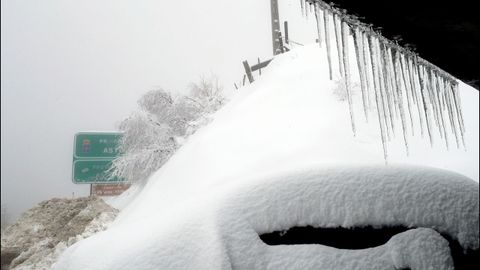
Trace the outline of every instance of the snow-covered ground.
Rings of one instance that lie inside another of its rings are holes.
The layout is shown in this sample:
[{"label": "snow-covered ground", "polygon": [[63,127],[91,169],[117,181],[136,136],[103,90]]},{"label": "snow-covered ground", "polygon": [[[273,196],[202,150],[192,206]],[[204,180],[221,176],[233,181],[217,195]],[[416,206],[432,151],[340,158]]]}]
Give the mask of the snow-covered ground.
[{"label": "snow-covered ground", "polygon": [[[361,106],[356,106],[357,136],[352,135],[348,108],[340,80],[329,81],[325,52],[315,44],[293,50],[275,58],[254,84],[240,89],[229,104],[215,114],[212,122],[192,135],[185,144],[161,169],[151,176],[143,189],[126,193],[110,203],[124,208],[109,229],[73,245],[63,254],[53,269],[286,269],[322,266],[332,269],[349,269],[358,264],[372,264],[386,270],[408,266],[412,269],[453,269],[445,240],[437,232],[449,235],[465,248],[478,250],[478,159],[478,91],[460,82],[460,90],[465,120],[467,150],[453,148],[449,150],[437,139],[433,147],[417,133],[409,137],[410,155],[406,156],[401,134],[389,144],[388,166],[384,162],[379,130],[373,112],[368,123],[363,119]],[[431,228],[406,231],[392,238],[387,244],[370,250],[350,251],[314,245],[268,247],[259,240],[258,234],[303,225],[335,227],[402,225],[414,228]],[[354,77],[354,104],[361,104],[358,78]],[[408,164],[446,169],[454,172],[408,166]]]}]

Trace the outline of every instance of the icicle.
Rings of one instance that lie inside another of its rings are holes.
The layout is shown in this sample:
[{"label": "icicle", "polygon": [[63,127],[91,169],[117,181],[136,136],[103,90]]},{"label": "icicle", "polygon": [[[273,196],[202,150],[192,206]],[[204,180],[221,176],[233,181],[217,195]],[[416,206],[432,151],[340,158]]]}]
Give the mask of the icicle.
[{"label": "icicle", "polygon": [[341,28],[341,23],[339,19],[337,14],[333,14],[333,19],[335,35],[336,43],[338,58],[338,66],[341,78],[342,77],[344,77],[344,73],[342,61],[343,58],[342,53],[342,49]]},{"label": "icicle", "polygon": [[375,58],[377,62],[379,80],[379,84],[380,94],[382,100],[382,104],[384,108],[384,112],[386,113],[385,118],[386,125],[387,129],[387,134],[390,141],[394,133],[394,124],[393,119],[388,100],[388,95],[386,91],[385,80],[383,69],[384,66],[382,60],[380,46],[380,41],[377,39],[375,43]]},{"label": "icicle", "polygon": [[[397,111],[396,106],[397,102],[396,100],[396,96],[392,90],[391,79],[391,73],[389,68],[388,55],[387,57],[388,51],[386,44],[382,42],[380,45],[380,54],[382,65],[384,78],[384,83],[388,101],[388,104],[390,108],[391,118],[391,122],[394,123],[393,114],[395,110],[395,112]],[[393,131],[393,126],[392,129]]]},{"label": "icicle", "polygon": [[384,115],[383,106],[381,106],[380,101],[380,95],[379,95],[377,79],[378,80],[376,62],[375,64],[373,49],[374,51],[374,38],[371,34],[368,41],[367,39],[366,42],[366,47],[368,42],[370,58],[372,68],[373,80],[375,96],[376,106],[378,117],[382,143],[384,154],[384,159],[386,163],[387,161],[388,156],[387,153],[386,136],[385,132]]},{"label": "icicle", "polygon": [[409,87],[410,85],[407,81],[407,77],[405,73],[405,64],[402,56],[400,54],[400,62],[401,72],[405,89],[407,105],[409,116],[411,127],[411,131],[413,136],[414,134],[414,126],[413,117],[412,113],[410,95],[411,97],[411,91]]},{"label": "icicle", "polygon": [[320,47],[322,47],[322,35],[323,37],[322,30],[322,21],[323,23],[322,17],[321,10],[318,3],[315,3],[315,16],[317,25],[317,29],[318,41]]},{"label": "icicle", "polygon": [[454,103],[455,109],[457,113],[457,121],[459,125],[460,129],[461,140],[465,150],[466,150],[466,146],[465,139],[464,135],[465,131],[463,116],[463,114],[460,103],[461,105],[460,97],[458,93],[458,83],[456,82],[452,82],[452,90]]},{"label": "icicle", "polygon": [[308,4],[310,5],[310,13],[314,12],[313,11],[313,4],[312,3]]},{"label": "icicle", "polygon": [[429,95],[429,100],[432,107],[432,111],[437,128],[439,132],[440,137],[443,138],[443,135],[440,128],[440,123],[438,114],[437,109],[435,94],[435,92],[433,88],[432,80],[431,71],[429,67],[426,67],[426,77],[427,87]]},{"label": "icicle", "polygon": [[417,104],[419,112],[421,116],[420,120],[421,119],[423,123],[422,128],[424,134],[429,132],[425,132],[425,129],[429,130],[428,129],[428,123],[426,119],[425,109],[424,106],[425,106],[424,99],[422,91],[423,91],[422,84],[420,78],[419,70],[417,64],[417,60],[416,56],[412,59],[413,63],[412,68],[412,73],[416,82],[416,87],[418,88],[417,92],[418,100]]},{"label": "icicle", "polygon": [[453,109],[453,100],[452,93],[450,89],[451,86],[448,81],[443,78],[444,88],[444,92],[443,92],[447,110],[450,122],[452,133],[454,133],[457,149],[460,148],[459,134],[458,133],[457,127],[455,121],[455,112]]},{"label": "icicle", "polygon": [[388,76],[387,64],[385,56],[385,45],[383,42],[379,42],[378,45],[378,50],[379,63],[381,64],[382,68],[380,69],[383,82],[384,90],[385,103],[388,109],[390,125],[391,125],[391,130],[394,137],[395,135],[395,125],[394,112],[395,108],[393,100],[394,98],[390,89],[389,81]]},{"label": "icicle", "polygon": [[419,65],[416,62],[415,65],[417,68],[417,72],[420,86],[420,90],[423,106],[424,113],[427,130],[428,133],[431,146],[433,147],[433,138],[431,128],[431,120],[429,115],[429,111],[427,105],[427,96],[428,92],[426,88],[426,84],[424,76],[424,67]]},{"label": "icicle", "polygon": [[303,16],[305,16],[305,0],[300,0],[301,9],[302,15]]},{"label": "icicle", "polygon": [[444,74],[440,74],[439,77],[441,84],[443,100],[444,102],[443,107],[446,112],[445,114],[445,118],[449,117],[448,118],[448,123],[446,123],[446,126],[450,126],[451,133],[454,135],[455,141],[458,150],[459,146],[460,148],[458,137],[457,129],[454,122],[453,123],[452,106],[451,99],[450,99],[448,87],[449,87],[448,80],[442,75]]},{"label": "icicle", "polygon": [[368,114],[367,99],[366,94],[367,94],[365,78],[365,67],[366,65],[363,56],[363,40],[362,40],[360,31],[358,28],[354,28],[352,32],[353,32],[353,37],[356,57],[361,87],[362,100],[363,104],[364,112],[367,123],[368,121]]},{"label": "icicle", "polygon": [[368,108],[371,108],[372,106],[371,96],[370,93],[373,86],[370,78],[370,74],[369,69],[371,72],[372,68],[371,67],[372,65],[370,61],[369,52],[368,40],[367,35],[361,32],[360,34],[361,36],[363,47],[363,58],[365,62],[365,73],[366,89],[366,93]]},{"label": "icicle", "polygon": [[396,118],[397,120],[400,115],[399,108],[399,99],[397,85],[395,79],[395,72],[393,58],[392,49],[388,48],[386,50],[386,59],[388,74],[389,84],[391,87],[392,94],[394,98],[394,107]]},{"label": "icicle", "polygon": [[419,85],[417,88],[417,82],[416,84],[413,68],[413,59],[410,58],[408,62],[408,72],[410,79],[412,90],[414,93],[415,100],[415,104],[417,108],[420,129],[422,138],[424,137],[424,127],[422,111],[421,107],[421,103],[418,91]]},{"label": "icicle", "polygon": [[331,16],[327,10],[324,10],[324,20],[325,36],[325,40],[327,55],[328,64],[329,68],[329,77],[331,81],[333,78],[333,74],[331,56],[330,36],[329,17]]},{"label": "icicle", "polygon": [[459,113],[459,121],[462,132],[465,133],[465,128],[464,124],[463,111],[461,105],[461,101],[460,96],[458,90],[458,84],[456,81],[452,82],[452,83],[454,91],[454,95],[456,102],[456,108],[458,109]]},{"label": "icicle", "polygon": [[418,100],[417,93],[413,79],[411,75],[411,61],[412,61],[409,55],[404,57],[405,61],[405,69],[406,75],[408,80],[412,95],[412,99],[413,105],[417,105],[416,104]]},{"label": "icicle", "polygon": [[437,96],[439,114],[441,122],[441,127],[447,150],[449,149],[448,135],[446,131],[446,124],[445,119],[443,101],[444,103],[443,96],[443,89],[442,89],[440,84],[440,80],[436,73],[432,73],[433,78],[432,79],[436,86],[436,98]]},{"label": "icicle", "polygon": [[395,51],[394,59],[395,77],[395,81],[396,81],[399,100],[399,108],[402,126],[403,135],[406,151],[407,157],[409,154],[409,150],[407,136],[407,129],[405,117],[405,111],[403,103],[403,97],[401,83],[401,77],[400,79],[401,73],[399,59],[399,52]]},{"label": "icicle", "polygon": [[449,148],[446,131],[445,129],[444,114],[442,110],[441,98],[440,97],[441,90],[439,87],[438,78],[437,73],[433,70],[431,70],[432,84],[434,85],[433,89],[434,91],[435,103],[437,107],[437,110],[439,122],[439,128],[440,132],[442,135],[441,136],[445,141],[447,149]]},{"label": "icicle", "polygon": [[[437,74],[437,88],[439,88],[439,95],[441,103],[440,102],[441,108],[441,113],[442,111],[445,115],[445,110],[447,110],[446,100],[445,95],[445,84],[443,76],[441,74]],[[446,114],[445,117],[446,119]]]},{"label": "icicle", "polygon": [[441,80],[442,96],[444,109],[447,111],[447,115],[450,123],[450,129],[452,133],[454,133],[456,129],[455,130],[454,125],[452,121],[453,118],[451,114],[452,113],[450,103],[448,87],[448,83],[443,76],[440,76],[439,79]]},{"label": "icicle", "polygon": [[345,85],[347,94],[347,98],[349,106],[350,114],[352,129],[354,136],[356,136],[356,132],[354,114],[353,108],[352,95],[350,87],[350,77],[351,79],[350,72],[349,53],[348,49],[349,45],[348,41],[349,31],[349,27],[345,22],[341,21],[340,21],[342,40],[343,63],[344,67]]},{"label": "icicle", "polygon": [[434,109],[435,109],[437,115],[438,125],[438,130],[442,139],[444,139],[443,124],[442,117],[440,109],[440,102],[438,96],[438,91],[436,83],[436,78],[433,70],[429,68],[429,72],[431,87],[432,92]]},{"label": "icicle", "polygon": [[[364,85],[365,89],[365,105],[367,110],[367,114],[371,106],[370,101],[370,93],[369,84],[367,81],[367,75],[368,77],[367,70],[368,70],[367,61],[365,53],[365,43],[363,30],[359,30],[358,36],[359,50],[359,57],[360,57],[363,76]],[[367,121],[368,123],[368,118]]]},{"label": "icicle", "polygon": [[447,89],[449,93],[450,97],[450,101],[453,119],[452,120],[454,124],[456,127],[456,133],[459,138],[459,142],[461,139],[462,145],[466,146],[465,145],[463,141],[463,137],[461,124],[459,120],[460,118],[457,108],[456,100],[454,92],[454,86],[450,80],[449,83],[449,89]]}]

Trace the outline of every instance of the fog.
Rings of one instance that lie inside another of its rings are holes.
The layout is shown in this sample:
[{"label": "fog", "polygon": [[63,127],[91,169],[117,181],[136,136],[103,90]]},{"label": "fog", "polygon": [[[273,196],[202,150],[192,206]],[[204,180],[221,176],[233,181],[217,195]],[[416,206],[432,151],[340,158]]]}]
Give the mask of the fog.
[{"label": "fog", "polygon": [[[69,0],[1,0],[1,204],[6,207],[9,221],[13,221],[24,211],[41,201],[54,197],[84,196],[89,194],[89,185],[75,185],[71,179],[73,142],[74,133],[81,131],[105,131],[116,130],[117,124],[136,108],[136,101],[146,91],[160,87],[175,92],[185,92],[189,83],[202,77],[216,74],[227,91],[234,91],[233,83],[239,84],[243,76],[242,60],[256,61],[257,57],[268,60],[272,56],[270,24],[270,1],[247,0],[237,1],[213,0],[154,1],[98,0],[75,1]],[[303,42],[302,34],[305,30],[298,5],[299,1],[283,0],[279,2],[281,20],[296,18],[300,24],[291,26],[291,37]]]}]

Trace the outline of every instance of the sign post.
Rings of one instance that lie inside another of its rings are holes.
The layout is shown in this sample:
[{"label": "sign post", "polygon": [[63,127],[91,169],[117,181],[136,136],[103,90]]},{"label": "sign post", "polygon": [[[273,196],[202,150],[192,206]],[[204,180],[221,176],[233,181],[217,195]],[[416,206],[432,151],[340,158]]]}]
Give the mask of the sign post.
[{"label": "sign post", "polygon": [[278,0],[272,0],[270,1],[271,13],[271,19],[272,35],[273,55],[276,55],[281,53],[283,49],[281,45],[280,23],[279,18]]}]

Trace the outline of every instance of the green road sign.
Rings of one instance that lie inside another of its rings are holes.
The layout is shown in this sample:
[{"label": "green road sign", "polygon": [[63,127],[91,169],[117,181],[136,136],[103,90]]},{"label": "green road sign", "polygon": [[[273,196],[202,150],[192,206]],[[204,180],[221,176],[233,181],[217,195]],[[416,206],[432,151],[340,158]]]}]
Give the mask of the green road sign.
[{"label": "green road sign", "polygon": [[75,135],[74,144],[72,178],[73,182],[77,184],[106,183],[114,183],[123,182],[123,179],[111,178],[106,173],[113,161],[119,154],[118,147],[122,134],[113,132],[80,132]]},{"label": "green road sign", "polygon": [[76,183],[88,184],[95,183],[102,183],[121,182],[122,180],[115,178],[109,178],[106,172],[110,167],[113,161],[109,160],[103,160],[97,159],[95,160],[75,160],[73,164],[73,181]]},{"label": "green road sign", "polygon": [[75,159],[86,158],[100,158],[104,159],[109,158],[114,158],[119,155],[118,148],[119,141],[121,138],[121,133],[110,133],[94,132],[90,133],[82,132],[75,135],[75,146],[74,157]]}]

